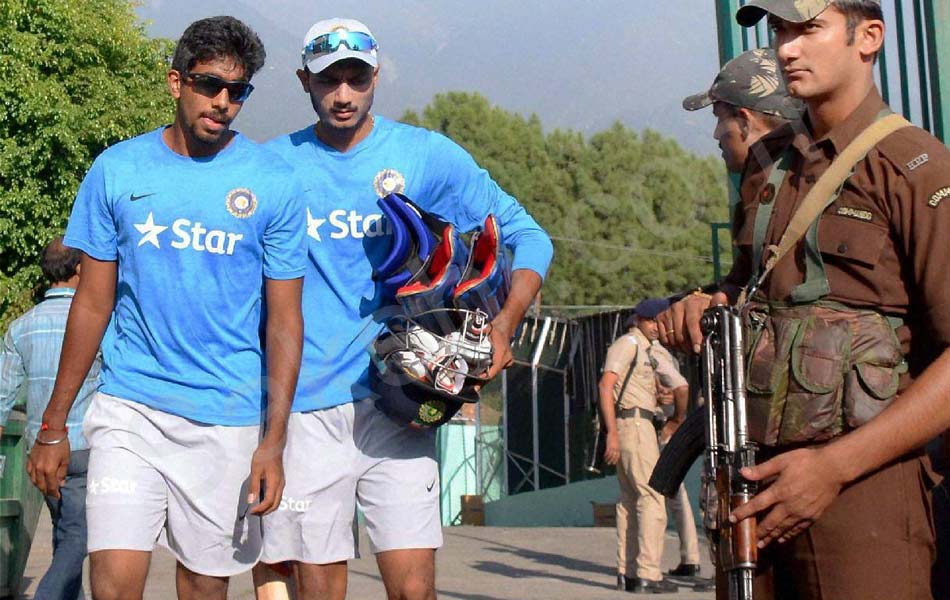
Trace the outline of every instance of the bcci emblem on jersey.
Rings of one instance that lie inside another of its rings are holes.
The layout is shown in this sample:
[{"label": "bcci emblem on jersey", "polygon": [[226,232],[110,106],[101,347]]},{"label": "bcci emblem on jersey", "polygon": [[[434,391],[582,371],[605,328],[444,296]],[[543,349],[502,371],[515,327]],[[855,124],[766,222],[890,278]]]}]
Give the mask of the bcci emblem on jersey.
[{"label": "bcci emblem on jersey", "polygon": [[375,191],[380,198],[382,198],[392,193],[404,193],[405,187],[405,179],[403,175],[394,169],[384,169],[375,176],[373,184]]},{"label": "bcci emblem on jersey", "polygon": [[229,192],[226,197],[226,207],[229,213],[236,218],[245,219],[251,216],[255,212],[257,205],[256,196],[249,189],[243,188],[237,188]]}]

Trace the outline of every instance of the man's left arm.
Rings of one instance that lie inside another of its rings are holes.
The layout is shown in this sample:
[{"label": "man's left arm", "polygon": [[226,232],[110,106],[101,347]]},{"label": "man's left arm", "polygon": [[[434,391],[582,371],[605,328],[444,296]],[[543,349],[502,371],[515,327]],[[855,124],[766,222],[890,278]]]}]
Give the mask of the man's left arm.
[{"label": "man's left arm", "polygon": [[441,134],[430,133],[430,151],[426,166],[430,188],[423,195],[432,201],[426,208],[446,217],[465,232],[481,226],[489,214],[493,214],[498,222],[505,245],[513,251],[511,290],[501,312],[493,319],[490,337],[493,347],[493,360],[487,376],[492,379],[513,362],[510,342],[518,325],[539,291],[553,257],[553,246],[548,235],[517,200],[503,190],[491,177],[464,149]]},{"label": "man's left arm", "polygon": [[14,345],[12,331],[8,330],[3,339],[3,345],[0,351],[0,435],[1,435],[26,376],[22,358]]},{"label": "man's left arm", "polygon": [[279,505],[284,485],[282,458],[286,442],[286,432],[301,361],[303,326],[301,303],[303,278],[285,280],[265,279],[265,292],[267,303],[266,331],[267,393],[265,433],[252,459],[248,503],[253,504],[260,496],[261,487],[264,487],[264,497],[250,512],[254,514],[266,514],[276,509]]},{"label": "man's left arm", "polygon": [[925,370],[921,376],[876,418],[833,442],[817,449],[802,449],[784,453],[755,467],[743,469],[743,475],[754,481],[777,477],[771,485],[733,513],[731,520],[740,521],[761,511],[769,510],[768,514],[758,525],[759,546],[763,547],[773,541],[785,542],[802,532],[823,514],[847,484],[899,457],[921,447],[950,426],[950,349],[946,351]]},{"label": "man's left arm", "polygon": [[250,512],[254,514],[266,514],[278,508],[284,487],[283,452],[286,441],[286,432],[301,363],[303,328],[301,300],[307,257],[305,237],[306,226],[302,187],[296,178],[288,176],[286,193],[267,226],[263,238],[264,251],[263,259],[264,290],[267,314],[265,326],[265,347],[267,370],[265,431],[262,439],[252,458],[248,503],[252,504],[260,497],[263,486],[264,497]]},{"label": "man's left arm", "polygon": [[672,357],[667,349],[660,345],[654,343],[652,355],[656,363],[656,375],[662,385],[672,389],[674,409],[674,413],[666,422],[660,432],[660,441],[664,442],[669,440],[685,419],[688,403],[688,382],[678,370]]},{"label": "man's left arm", "polygon": [[911,297],[915,299],[915,321],[924,324],[916,333],[915,347],[930,345],[942,352],[891,405],[868,423],[820,448],[797,450],[785,453],[754,467],[743,470],[743,475],[754,481],[775,478],[774,482],[745,505],[734,512],[731,519],[738,521],[761,511],[769,511],[758,523],[759,546],[763,547],[773,541],[784,542],[802,532],[823,514],[846,485],[892,461],[922,447],[930,440],[950,427],[950,356],[950,302],[947,298],[950,275],[944,264],[950,245],[946,232],[950,224],[950,201],[933,200],[943,188],[950,196],[950,153],[934,139],[929,150],[930,162],[912,173],[903,172],[903,164],[895,164],[883,180],[891,182],[888,191],[891,219],[901,251],[911,263]]},{"label": "man's left arm", "polygon": [[523,318],[529,306],[540,290],[542,280],[540,274],[528,269],[520,269],[513,272],[510,293],[501,311],[493,320],[490,335],[493,351],[492,363],[487,374],[488,379],[492,379],[513,362],[513,357],[510,344],[516,329]]}]

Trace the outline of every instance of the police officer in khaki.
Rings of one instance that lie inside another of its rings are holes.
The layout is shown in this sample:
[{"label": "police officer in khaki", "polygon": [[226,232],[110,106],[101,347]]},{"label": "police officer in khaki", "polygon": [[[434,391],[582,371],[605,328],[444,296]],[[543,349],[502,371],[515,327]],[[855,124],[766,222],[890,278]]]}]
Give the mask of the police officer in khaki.
[{"label": "police officer in khaki", "polygon": [[[930,568],[934,553],[928,492],[932,484],[921,448],[950,424],[950,270],[946,266],[950,237],[950,151],[934,137],[891,113],[874,84],[874,67],[886,30],[878,0],[753,0],[738,10],[738,22],[749,27],[767,15],[789,93],[806,101],[807,114],[779,159],[746,172],[742,188],[743,222],[753,241],[720,290],[742,307],[747,335],[747,391],[750,435],[760,445],[759,464],[742,475],[761,484],[758,495],[731,515],[737,521],[754,514],[758,517],[759,567],[755,582],[755,599],[931,599]],[[659,316],[661,338],[694,349],[701,343],[698,315],[711,299],[694,294]]]},{"label": "police officer in khaki", "polygon": [[665,299],[645,299],[634,308],[634,316],[626,323],[629,331],[610,346],[599,387],[599,405],[607,433],[606,460],[608,464],[616,464],[620,491],[620,501],[617,505],[618,558],[618,589],[639,593],[664,593],[677,591],[677,585],[663,579],[660,567],[667,519],[664,498],[648,486],[648,481],[659,455],[657,436],[652,420],[657,407],[656,378],[664,386],[673,390],[675,411],[664,427],[660,436],[667,440],[684,419],[688,395],[687,382],[676,369],[672,358],[666,349],[654,342],[658,335],[655,317],[670,305]]}]

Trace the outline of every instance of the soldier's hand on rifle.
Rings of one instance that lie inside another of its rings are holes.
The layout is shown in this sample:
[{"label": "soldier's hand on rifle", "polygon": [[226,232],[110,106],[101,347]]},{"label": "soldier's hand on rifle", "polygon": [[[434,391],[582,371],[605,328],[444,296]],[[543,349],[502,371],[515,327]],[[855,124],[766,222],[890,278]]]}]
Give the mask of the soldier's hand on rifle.
[{"label": "soldier's hand on rifle", "polygon": [[617,431],[607,432],[606,443],[606,449],[604,455],[605,462],[610,465],[615,465],[619,462],[620,456],[620,450],[619,435]]},{"label": "soldier's hand on rifle", "polygon": [[724,292],[717,292],[712,295],[697,293],[692,294],[671,305],[669,309],[659,314],[656,318],[659,330],[660,340],[664,345],[677,347],[687,352],[691,351],[698,354],[701,350],[702,336],[700,325],[700,321],[704,311],[710,307],[728,303],[728,298]]},{"label": "soldier's hand on rifle", "polygon": [[773,541],[786,542],[802,532],[818,519],[838,496],[846,480],[825,456],[824,449],[801,449],[784,453],[759,465],[741,470],[742,475],[751,481],[775,480],[756,495],[746,504],[736,509],[730,516],[730,521],[737,522],[758,513],[768,510],[767,514],[758,520],[758,547],[763,548]]}]

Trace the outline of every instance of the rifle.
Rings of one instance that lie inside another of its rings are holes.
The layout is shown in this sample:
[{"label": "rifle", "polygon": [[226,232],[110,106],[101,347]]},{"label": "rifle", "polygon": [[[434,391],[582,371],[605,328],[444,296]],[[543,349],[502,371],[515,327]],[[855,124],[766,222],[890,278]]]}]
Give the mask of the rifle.
[{"label": "rifle", "polygon": [[729,600],[752,600],[752,584],[757,558],[756,535],[756,519],[752,517],[733,525],[727,519],[731,511],[747,503],[755,493],[755,484],[741,476],[738,469],[755,464],[755,445],[748,440],[744,367],[744,350],[741,319],[735,307],[717,306],[707,310],[700,321],[704,338],[701,364],[704,405],[690,415],[678,429],[662,452],[651,476],[649,486],[665,496],[673,498],[692,464],[705,449],[703,480],[705,484],[705,502],[704,525],[711,540],[718,567],[727,574]]}]

